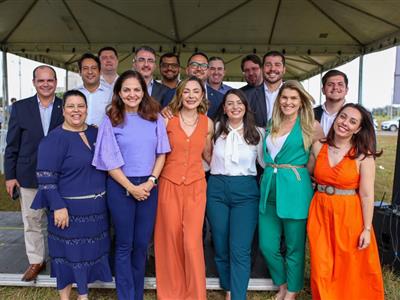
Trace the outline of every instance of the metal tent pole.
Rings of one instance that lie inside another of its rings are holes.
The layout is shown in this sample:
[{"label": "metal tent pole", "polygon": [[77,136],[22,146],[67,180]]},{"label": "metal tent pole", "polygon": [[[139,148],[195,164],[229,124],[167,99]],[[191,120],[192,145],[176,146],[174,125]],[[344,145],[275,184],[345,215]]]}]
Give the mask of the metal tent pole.
[{"label": "metal tent pole", "polygon": [[359,74],[358,91],[358,103],[362,105],[363,103],[363,92],[362,94],[363,86],[363,70],[364,64],[363,66],[364,59],[363,61],[364,55],[361,55],[359,58]]}]

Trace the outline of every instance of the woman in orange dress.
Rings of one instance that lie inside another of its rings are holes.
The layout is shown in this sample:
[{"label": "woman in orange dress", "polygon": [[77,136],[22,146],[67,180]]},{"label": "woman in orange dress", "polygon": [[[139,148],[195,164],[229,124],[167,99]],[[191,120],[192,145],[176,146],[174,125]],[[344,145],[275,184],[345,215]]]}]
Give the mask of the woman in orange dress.
[{"label": "woman in orange dress", "polygon": [[311,287],[313,299],[334,300],[338,299],[343,300],[375,300],[384,299],[384,292],[382,276],[377,246],[372,226],[374,195],[375,157],[382,155],[375,150],[375,133],[369,112],[360,105],[348,103],[338,113],[333,125],[325,139],[313,145],[309,163],[310,171],[314,170],[314,175],[317,186],[310,208],[307,228],[310,246],[311,266]]},{"label": "woman in orange dress", "polygon": [[190,77],[179,84],[174,98],[169,105],[174,117],[168,121],[167,131],[172,151],[167,155],[165,164],[159,180],[159,196],[154,238],[155,246],[157,295],[158,300],[206,300],[206,289],[205,268],[202,238],[202,232],[206,203],[206,185],[205,174],[202,164],[202,157],[209,162],[211,155],[211,137],[213,133],[213,123],[205,114],[208,108],[204,85],[198,78]]}]

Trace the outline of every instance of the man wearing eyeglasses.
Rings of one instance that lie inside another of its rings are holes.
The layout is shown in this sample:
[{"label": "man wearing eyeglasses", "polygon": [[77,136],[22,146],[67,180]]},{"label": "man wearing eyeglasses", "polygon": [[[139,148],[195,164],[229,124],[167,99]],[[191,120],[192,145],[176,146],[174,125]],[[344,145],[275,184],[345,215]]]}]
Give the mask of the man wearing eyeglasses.
[{"label": "man wearing eyeglasses", "polygon": [[210,104],[207,114],[211,119],[215,118],[217,110],[223,99],[223,94],[217,91],[206,84],[208,77],[208,72],[209,66],[208,62],[208,57],[205,53],[201,52],[196,52],[189,57],[187,64],[186,72],[188,76],[194,76],[202,80],[205,86],[207,93],[207,99],[209,100]]},{"label": "man wearing eyeglasses", "polygon": [[162,78],[161,82],[163,84],[171,89],[175,89],[177,86],[179,82],[179,78],[180,66],[179,56],[174,53],[170,52],[163,54],[160,58],[160,73]]},{"label": "man wearing eyeglasses", "polygon": [[161,103],[165,101],[166,94],[168,93],[169,89],[168,87],[154,80],[153,75],[156,68],[156,53],[154,49],[148,46],[142,46],[136,49],[132,67],[142,75],[146,83],[148,93],[159,102]]}]

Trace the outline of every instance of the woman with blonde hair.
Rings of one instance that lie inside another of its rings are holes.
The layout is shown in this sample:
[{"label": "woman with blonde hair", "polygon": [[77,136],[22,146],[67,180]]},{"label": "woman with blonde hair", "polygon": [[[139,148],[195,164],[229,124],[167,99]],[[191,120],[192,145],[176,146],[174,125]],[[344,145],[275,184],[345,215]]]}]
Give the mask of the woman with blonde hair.
[{"label": "woman with blonde hair", "polygon": [[179,84],[174,98],[169,105],[174,117],[168,121],[167,131],[172,151],[166,156],[166,161],[159,182],[159,198],[154,239],[155,243],[157,294],[158,300],[182,300],[187,299],[206,300],[206,287],[202,232],[206,203],[206,185],[205,174],[202,164],[202,157],[209,163],[211,154],[211,138],[213,134],[213,123],[205,114],[208,108],[204,84],[197,77],[190,77]]},{"label": "woman with blonde hair", "polygon": [[[264,159],[265,167],[260,186],[261,197],[259,211],[259,232],[260,248],[264,256],[273,281],[280,288],[275,299],[296,299],[296,293],[302,289],[304,276],[304,260],[306,229],[308,211],[313,192],[310,176],[306,167],[309,157],[310,148],[313,142],[323,137],[322,127],[314,119],[312,105],[314,101],[311,95],[307,93],[299,82],[291,80],[285,82],[281,87],[274,105],[271,123],[267,128],[266,137],[264,144]],[[285,237],[286,252],[284,257],[280,250],[281,236]]]}]

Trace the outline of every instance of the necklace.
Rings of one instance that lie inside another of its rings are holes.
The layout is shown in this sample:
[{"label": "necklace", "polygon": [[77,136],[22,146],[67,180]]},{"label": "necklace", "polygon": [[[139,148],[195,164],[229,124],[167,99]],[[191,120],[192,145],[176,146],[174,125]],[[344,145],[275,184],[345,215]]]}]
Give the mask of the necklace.
[{"label": "necklace", "polygon": [[329,146],[329,150],[334,154],[337,155],[343,153],[341,152],[346,152],[344,151],[345,149],[347,153],[348,150],[347,149],[347,146],[346,146],[342,148],[338,148],[331,146]]},{"label": "necklace", "polygon": [[196,116],[196,117],[193,123],[192,124],[186,121],[183,116],[181,112],[179,112],[180,117],[184,124],[190,127],[191,127],[195,126],[198,122],[199,116],[198,112]]}]

